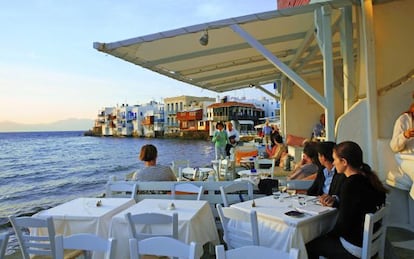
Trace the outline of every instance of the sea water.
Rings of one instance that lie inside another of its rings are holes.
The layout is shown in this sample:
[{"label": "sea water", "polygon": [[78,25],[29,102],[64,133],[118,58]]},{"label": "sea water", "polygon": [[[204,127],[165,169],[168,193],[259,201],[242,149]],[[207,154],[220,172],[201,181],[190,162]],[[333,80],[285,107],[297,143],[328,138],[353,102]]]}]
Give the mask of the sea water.
[{"label": "sea water", "polygon": [[214,147],[212,142],[200,140],[163,139],[133,138],[93,137],[83,136],[83,132],[71,132],[38,132],[0,133],[0,228],[9,227],[7,216],[12,215],[31,215],[41,210],[49,208],[78,197],[94,197],[103,193],[105,184],[109,178],[124,179],[126,174],[131,173],[144,165],[138,158],[141,146],[145,144],[154,144],[158,150],[157,164],[170,165],[173,160],[188,159],[192,167],[202,167],[211,166],[211,161],[214,157]]}]

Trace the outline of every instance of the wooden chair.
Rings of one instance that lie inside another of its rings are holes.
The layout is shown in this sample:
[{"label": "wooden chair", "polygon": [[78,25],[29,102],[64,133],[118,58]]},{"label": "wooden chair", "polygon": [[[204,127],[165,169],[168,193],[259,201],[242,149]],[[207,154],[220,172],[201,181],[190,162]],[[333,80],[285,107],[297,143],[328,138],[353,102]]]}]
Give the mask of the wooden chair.
[{"label": "wooden chair", "polygon": [[173,171],[177,178],[178,179],[180,177],[179,172],[180,169],[190,167],[190,161],[188,160],[173,160],[171,166],[172,171]]},{"label": "wooden chair", "polygon": [[222,179],[227,180],[233,180],[234,176],[233,173],[232,162],[228,159],[220,159],[219,161],[217,173],[217,176]]},{"label": "wooden chair", "polygon": [[383,221],[385,214],[385,206],[373,213],[369,213],[365,215],[364,229],[363,236],[363,241],[361,259],[367,259],[371,258],[378,253],[378,258],[384,258],[385,234],[385,225]]},{"label": "wooden chair", "polygon": [[253,199],[253,185],[251,182],[247,181],[236,181],[226,186],[220,186],[220,191],[222,200],[224,207],[229,207],[230,203],[228,198],[228,194],[233,193],[238,193],[240,197],[241,196],[241,192],[247,192],[247,200],[249,200]]},{"label": "wooden chair", "polygon": [[[52,217],[49,217],[44,219],[40,218],[26,217],[17,217],[13,215],[8,217],[15,232],[21,251],[23,259],[37,258],[52,257],[56,254],[55,247],[55,230]],[[64,258],[74,258],[77,256],[82,255],[82,251],[77,250],[73,251],[66,251]],[[34,235],[33,233],[35,229],[45,229],[48,234],[44,236]],[[30,229],[31,232],[26,231]]]},{"label": "wooden chair", "polygon": [[106,189],[105,193],[105,197],[112,198],[110,197],[119,198],[131,198],[137,201],[137,197],[138,185],[127,181],[108,181],[105,188]]},{"label": "wooden chair", "polygon": [[176,192],[183,192],[186,194],[197,194],[197,200],[201,200],[201,196],[203,195],[203,187],[202,185],[198,186],[194,184],[190,183],[175,183],[177,184],[173,184],[171,188],[171,193],[172,199],[176,199]]},{"label": "wooden chair", "polygon": [[195,242],[191,242],[191,244],[187,244],[183,242],[173,238],[169,237],[154,237],[141,240],[133,239],[129,239],[130,253],[130,259],[136,259],[141,258],[140,255],[148,255],[165,256],[179,258],[183,258],[194,259],[200,257],[196,257],[197,248],[197,244]]},{"label": "wooden chair", "polygon": [[259,159],[255,160],[255,168],[258,170],[262,169],[267,170],[269,170],[269,174],[272,179],[274,178],[274,177],[275,159],[266,159],[262,158],[264,159]]},{"label": "wooden chair", "polygon": [[[253,210],[249,213],[247,213],[237,209],[229,207],[222,207],[221,204],[217,204],[216,207],[219,215],[223,230],[223,239],[226,243],[228,249],[232,249],[244,246],[253,245],[259,246],[259,240],[258,225],[256,211]],[[246,232],[246,227],[250,228]]]},{"label": "wooden chair", "polygon": [[101,237],[94,234],[86,233],[76,234],[65,237],[61,235],[55,236],[56,255],[56,259],[64,259],[64,251],[68,249],[77,250],[82,250],[85,254],[85,258],[91,258],[93,252],[99,252],[105,254],[105,259],[110,259],[115,258],[113,252],[115,244],[115,240],[111,238],[107,239]]},{"label": "wooden chair", "polygon": [[9,234],[7,233],[1,233],[0,236],[0,259],[3,259],[5,254],[8,242],[9,236]]},{"label": "wooden chair", "polygon": [[[148,213],[136,214],[132,215],[131,213],[126,213],[125,217],[129,225],[130,237],[135,239],[140,240],[156,236],[165,236],[174,238],[178,240],[178,214],[174,213],[171,215],[162,214],[158,213]],[[162,225],[168,224],[171,225],[171,230],[170,234],[159,234],[153,233],[152,227],[155,225]],[[138,225],[143,225],[143,227],[147,227],[148,231],[144,233],[140,232],[137,232],[136,227]]]},{"label": "wooden chair", "polygon": [[225,251],[224,246],[222,245],[217,245],[215,250],[216,252],[216,259],[228,259],[251,258],[261,258],[266,259],[264,258],[283,259],[297,259],[299,253],[298,249],[291,248],[289,252],[280,251],[273,248],[264,247],[260,246],[246,246]]}]

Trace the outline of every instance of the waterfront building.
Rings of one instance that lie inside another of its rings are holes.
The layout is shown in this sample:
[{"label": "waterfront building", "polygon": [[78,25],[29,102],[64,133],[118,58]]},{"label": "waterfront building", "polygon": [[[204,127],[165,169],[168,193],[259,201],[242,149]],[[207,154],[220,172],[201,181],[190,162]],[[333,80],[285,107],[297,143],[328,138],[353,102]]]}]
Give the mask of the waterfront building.
[{"label": "waterfront building", "polygon": [[98,113],[96,121],[95,119],[95,124],[92,131],[94,135],[105,136],[112,136],[113,134],[113,130],[115,127],[114,121],[115,107],[104,107],[106,108],[102,108]]},{"label": "waterfront building", "polygon": [[180,131],[180,124],[177,118],[177,113],[189,111],[192,107],[205,107],[204,104],[214,103],[215,98],[206,97],[184,96],[174,97],[164,98],[165,112],[165,116],[166,120],[164,130],[165,128],[165,134],[178,134]]},{"label": "waterfront building", "polygon": [[151,101],[145,104],[136,106],[136,111],[137,117],[134,121],[134,129],[133,136],[144,137],[152,137],[163,136],[164,132],[164,104],[155,101]]},{"label": "waterfront building", "polygon": [[[245,103],[233,101],[228,101],[226,97],[221,100],[221,102],[212,104],[207,107],[208,120],[211,122],[210,131],[211,136],[214,132],[216,123],[220,121],[223,122],[231,121],[235,121],[235,128],[239,130],[240,134],[247,134],[254,130],[253,126],[259,123],[259,118],[264,117],[264,111],[260,108],[258,108],[254,105],[250,103]],[[247,125],[251,125],[250,129],[241,127],[241,124]]]}]

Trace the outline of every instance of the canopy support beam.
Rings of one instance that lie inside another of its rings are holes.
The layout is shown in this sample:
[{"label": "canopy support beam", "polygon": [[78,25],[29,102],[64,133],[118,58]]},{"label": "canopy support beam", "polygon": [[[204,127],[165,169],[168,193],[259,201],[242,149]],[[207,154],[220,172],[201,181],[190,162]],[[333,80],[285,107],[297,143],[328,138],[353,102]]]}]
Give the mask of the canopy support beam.
[{"label": "canopy support beam", "polygon": [[313,99],[319,104],[324,107],[326,106],[326,102],[322,96],[311,86],[306,82],[297,74],[290,68],[281,61],[276,57],[257,40],[247,32],[238,25],[234,24],[229,26],[233,31],[237,33],[248,43],[255,49],[260,53],[272,64],[280,71],[284,74],[299,87],[305,92]]}]

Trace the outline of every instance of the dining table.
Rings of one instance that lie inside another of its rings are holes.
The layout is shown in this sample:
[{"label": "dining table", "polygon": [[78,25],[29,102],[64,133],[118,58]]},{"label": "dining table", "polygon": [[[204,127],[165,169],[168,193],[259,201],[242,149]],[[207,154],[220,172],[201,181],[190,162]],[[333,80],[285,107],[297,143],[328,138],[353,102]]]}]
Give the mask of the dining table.
[{"label": "dining table", "polygon": [[[33,217],[44,218],[52,216],[56,234],[66,236],[81,233],[88,233],[95,234],[103,238],[109,238],[109,227],[113,216],[133,205],[136,204],[135,200],[130,198],[92,198],[80,197],[46,210],[41,211],[33,215]],[[34,235],[47,235],[46,230],[40,228],[33,232]],[[92,256],[93,259],[100,259],[105,257],[102,253],[95,252]]]},{"label": "dining table", "polygon": [[[259,230],[259,239],[260,245],[281,250],[288,252],[292,248],[297,248],[299,251],[299,258],[307,258],[307,254],[305,244],[310,241],[319,236],[326,233],[332,229],[336,221],[337,209],[319,205],[315,196],[299,195],[290,195],[286,193],[277,193],[277,194],[230,205],[233,207],[248,212],[255,210],[257,214]],[[242,228],[247,226],[238,222],[231,222],[235,227]],[[301,204],[298,203],[301,199]]]},{"label": "dining table", "polygon": [[208,178],[209,173],[214,173],[214,169],[213,168],[205,167],[186,167],[182,169],[182,175],[184,178],[202,181]]},{"label": "dining table", "polygon": [[[170,215],[173,213],[178,213],[178,239],[186,243],[196,242],[200,245],[198,253],[202,256],[202,246],[207,243],[214,245],[219,244],[219,237],[210,205],[207,201],[199,200],[180,200],[158,199],[145,199],[119,213],[112,218],[109,235],[117,240],[115,247],[115,258],[120,259],[129,258],[129,245],[130,231],[125,216],[126,213],[136,214],[145,213],[158,213]],[[172,230],[166,225],[160,225],[158,226],[152,226],[151,230],[153,234],[168,234]],[[137,226],[138,231],[147,232],[145,226]],[[170,205],[174,202],[174,206]]]},{"label": "dining table", "polygon": [[80,197],[46,210],[41,211],[33,215],[33,217],[44,218],[52,216],[56,234],[60,234],[65,236],[80,233],[88,233],[95,234],[104,238],[108,238],[109,225],[113,216],[118,213],[135,204],[135,200],[130,198],[92,198]]}]

